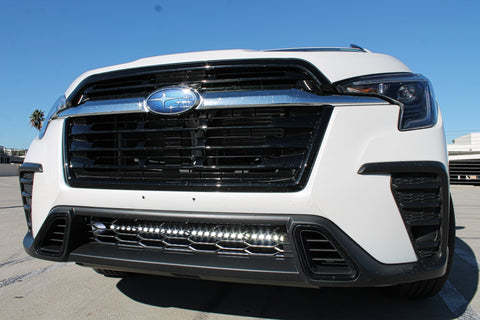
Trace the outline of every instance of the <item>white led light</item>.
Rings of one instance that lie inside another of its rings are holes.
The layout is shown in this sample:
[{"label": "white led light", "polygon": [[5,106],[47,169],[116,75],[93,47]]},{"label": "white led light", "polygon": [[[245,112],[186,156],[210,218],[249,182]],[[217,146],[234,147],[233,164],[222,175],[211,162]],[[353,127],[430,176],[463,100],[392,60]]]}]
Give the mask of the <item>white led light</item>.
[{"label": "white led light", "polygon": [[108,228],[102,223],[100,222],[96,222],[92,224],[92,227],[95,229],[104,229]]},{"label": "white led light", "polygon": [[[179,228],[180,229],[170,228],[161,228],[159,225],[155,226],[140,225],[136,226],[128,225],[117,225],[114,223],[106,226],[102,226],[103,229],[107,229],[119,231],[135,232],[140,233],[145,232],[158,234],[179,236],[186,237],[193,236],[206,237],[218,239],[223,239],[229,241],[238,241],[242,240],[247,241],[263,241],[269,243],[280,243],[285,241],[286,236],[279,233],[275,233],[274,230],[265,229],[262,233],[250,233],[251,229],[245,228],[241,228],[233,232],[223,231],[217,231],[201,229],[190,230]],[[92,223],[92,227],[98,227]]]}]

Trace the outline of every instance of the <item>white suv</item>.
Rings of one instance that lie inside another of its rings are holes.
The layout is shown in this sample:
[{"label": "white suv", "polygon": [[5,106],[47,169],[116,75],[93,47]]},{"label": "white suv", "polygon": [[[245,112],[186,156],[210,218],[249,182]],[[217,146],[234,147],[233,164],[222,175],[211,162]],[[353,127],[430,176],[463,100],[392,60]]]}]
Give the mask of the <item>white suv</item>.
[{"label": "white suv", "polygon": [[383,286],[402,296],[425,297],[438,293],[447,277],[453,255],[455,235],[453,207],[450,200],[445,140],[442,120],[429,81],[391,56],[375,53],[355,46],[350,48],[317,48],[258,51],[236,50],[189,53],[154,57],[87,72],[76,79],[52,109],[38,137],[33,142],[19,174],[28,228],[24,248],[31,256],[56,261],[72,261],[111,276],[131,272],[194,277],[205,279],[299,286]]}]

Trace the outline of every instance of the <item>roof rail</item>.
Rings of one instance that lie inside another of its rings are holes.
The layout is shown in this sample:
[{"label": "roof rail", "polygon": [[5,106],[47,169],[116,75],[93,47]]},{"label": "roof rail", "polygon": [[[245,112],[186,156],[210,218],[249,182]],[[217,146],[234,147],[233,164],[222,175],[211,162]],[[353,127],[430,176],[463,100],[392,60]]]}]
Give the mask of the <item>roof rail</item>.
[{"label": "roof rail", "polygon": [[355,44],[350,44],[350,48],[353,48],[361,50],[365,52],[371,52],[371,51]]}]

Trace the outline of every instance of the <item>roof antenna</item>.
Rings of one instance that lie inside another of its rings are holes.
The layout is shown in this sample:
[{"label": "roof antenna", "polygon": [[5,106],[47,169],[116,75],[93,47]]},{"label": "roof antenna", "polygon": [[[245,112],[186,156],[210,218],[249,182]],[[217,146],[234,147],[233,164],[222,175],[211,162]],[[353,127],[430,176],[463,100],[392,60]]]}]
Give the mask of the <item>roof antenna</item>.
[{"label": "roof antenna", "polygon": [[353,48],[358,49],[364,52],[372,52],[362,47],[355,44],[350,44],[350,48]]}]

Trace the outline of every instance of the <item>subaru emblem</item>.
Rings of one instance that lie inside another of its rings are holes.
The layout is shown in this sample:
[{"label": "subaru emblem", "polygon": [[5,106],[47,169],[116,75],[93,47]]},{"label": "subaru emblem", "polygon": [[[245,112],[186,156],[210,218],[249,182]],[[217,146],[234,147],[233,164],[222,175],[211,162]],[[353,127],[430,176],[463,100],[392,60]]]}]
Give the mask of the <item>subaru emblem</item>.
[{"label": "subaru emblem", "polygon": [[170,87],[166,88],[160,89],[151,94],[146,100],[146,107],[151,111],[158,114],[167,115],[177,115],[188,111],[196,107],[200,104],[201,98],[199,94],[193,89],[185,87]]}]

